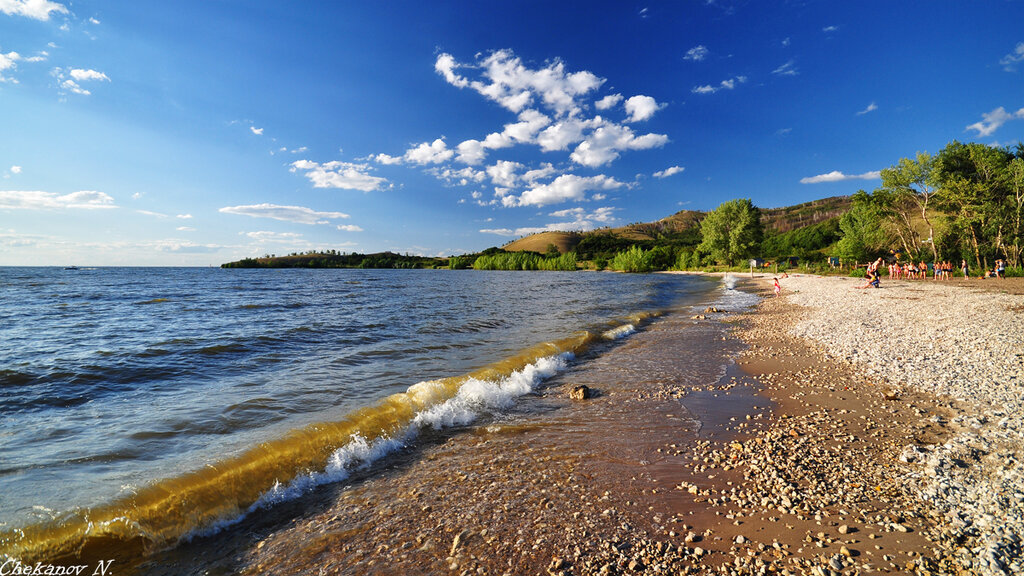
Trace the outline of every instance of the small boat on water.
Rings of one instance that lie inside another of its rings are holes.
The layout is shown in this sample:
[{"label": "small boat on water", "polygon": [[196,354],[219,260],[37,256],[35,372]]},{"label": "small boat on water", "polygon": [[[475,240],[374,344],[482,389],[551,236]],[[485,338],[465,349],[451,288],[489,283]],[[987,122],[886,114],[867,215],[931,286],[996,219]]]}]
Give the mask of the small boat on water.
[{"label": "small boat on water", "polygon": [[79,267],[72,265],[73,266],[68,266],[63,269],[67,270],[79,270]]}]

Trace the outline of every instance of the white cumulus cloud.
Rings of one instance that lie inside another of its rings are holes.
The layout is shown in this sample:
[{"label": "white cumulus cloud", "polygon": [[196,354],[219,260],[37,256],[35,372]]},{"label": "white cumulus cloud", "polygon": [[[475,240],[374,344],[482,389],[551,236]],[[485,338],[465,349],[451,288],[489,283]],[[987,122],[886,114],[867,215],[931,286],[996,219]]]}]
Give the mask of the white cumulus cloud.
[{"label": "white cumulus cloud", "polygon": [[613,94],[604,97],[593,104],[597,110],[606,110],[612,108],[622,101],[624,97],[620,94]]},{"label": "white cumulus cloud", "polygon": [[109,77],[104,73],[96,71],[91,69],[87,70],[83,69],[72,69],[69,74],[75,80],[80,82],[83,81],[110,81]]},{"label": "white cumulus cloud", "polygon": [[626,185],[611,177],[603,175],[584,177],[572,174],[563,174],[547,184],[537,186],[527,190],[514,203],[519,206],[542,206],[569,201],[584,201],[587,192],[592,191],[614,190]]},{"label": "white cumulus cloud", "polygon": [[666,169],[656,172],[652,175],[656,178],[663,179],[682,172],[686,169],[680,166],[673,166]]},{"label": "white cumulus cloud", "polygon": [[611,123],[605,123],[588,135],[583,142],[579,144],[570,157],[577,164],[590,167],[598,167],[609,163],[618,158],[621,151],[650,149],[662,146],[669,141],[667,135],[651,134],[636,136],[629,127]]},{"label": "white cumulus cloud", "polygon": [[[534,102],[538,102],[544,107],[560,116],[569,114],[579,108],[579,99],[602,85],[605,80],[587,71],[567,73],[563,62],[557,59],[538,69],[529,68],[510,50],[498,50],[470,65],[459,64],[450,53],[438,55],[434,69],[451,84],[460,88],[470,87],[487,98],[514,112],[518,113]],[[481,70],[482,80],[471,80],[455,72],[461,68]]]},{"label": "white cumulus cloud", "polygon": [[0,12],[9,15],[13,15],[24,16],[33,19],[44,21],[48,21],[52,13],[68,14],[68,10],[64,5],[47,0],[0,0]]},{"label": "white cumulus cloud", "polygon": [[336,161],[321,164],[308,160],[299,160],[290,164],[290,172],[304,171],[305,175],[313,184],[315,188],[332,188],[358,190],[366,192],[382,189],[388,181],[384,178],[369,175],[370,165]]},{"label": "white cumulus cloud", "polygon": [[648,120],[659,110],[665,107],[665,104],[658,104],[654,98],[643,95],[638,95],[630,98],[625,101],[625,108],[629,116],[628,122],[636,122]]},{"label": "white cumulus cloud", "polygon": [[14,51],[5,54],[0,52],[0,82],[4,82],[17,83],[17,80],[5,75],[6,72],[17,68],[16,63],[22,59],[20,54]]},{"label": "white cumulus cloud", "polygon": [[350,218],[348,214],[337,212],[326,212],[316,211],[309,208],[297,206],[284,206],[267,203],[253,205],[246,205],[220,208],[218,212],[261,218],[269,218],[278,220],[310,225],[321,224],[327,224],[329,220]]},{"label": "white cumulus cloud", "polygon": [[417,145],[406,152],[404,156],[405,161],[421,165],[442,163],[452,158],[456,153],[448,148],[446,144],[442,138],[439,138],[430,143],[425,142]]}]

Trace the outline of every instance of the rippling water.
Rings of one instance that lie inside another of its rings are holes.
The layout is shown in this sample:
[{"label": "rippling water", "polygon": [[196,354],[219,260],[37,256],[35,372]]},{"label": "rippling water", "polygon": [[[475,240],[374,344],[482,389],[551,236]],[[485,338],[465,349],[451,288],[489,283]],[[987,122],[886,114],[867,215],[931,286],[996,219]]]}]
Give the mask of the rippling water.
[{"label": "rippling water", "polygon": [[[0,268],[0,534],[0,546],[25,546],[30,539],[63,541],[101,532],[160,544],[237,517],[272,497],[283,497],[310,484],[344,477],[344,468],[388,447],[387,442],[407,442],[414,427],[465,424],[524,393],[600,339],[626,336],[642,315],[703,302],[719,284],[690,276],[452,271],[265,270],[106,268],[71,271],[51,268]],[[9,529],[41,526],[23,536]]]}]

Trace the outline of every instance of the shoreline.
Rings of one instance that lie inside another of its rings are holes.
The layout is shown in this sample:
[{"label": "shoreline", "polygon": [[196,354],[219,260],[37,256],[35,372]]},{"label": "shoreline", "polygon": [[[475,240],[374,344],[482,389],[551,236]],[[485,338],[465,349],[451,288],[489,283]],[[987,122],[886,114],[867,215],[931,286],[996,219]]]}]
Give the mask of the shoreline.
[{"label": "shoreline", "polygon": [[[552,408],[543,418],[443,433],[413,453],[387,462],[384,469],[349,486],[326,489],[284,512],[285,523],[254,523],[228,534],[193,543],[152,559],[146,573],[194,573],[196,556],[222,556],[215,563],[245,574],[534,574],[703,573],[712,569],[735,574],[769,571],[785,574],[907,571],[997,574],[1000,561],[1009,568],[1018,556],[1010,547],[984,555],[986,532],[956,524],[939,500],[925,498],[931,478],[919,454],[939,454],[964,434],[963,416],[977,411],[976,406],[863,374],[854,362],[827,356],[824,347],[791,335],[814,310],[793,303],[810,295],[809,283],[845,281],[809,278],[784,283],[783,298],[764,298],[752,312],[693,318],[681,311],[659,320],[615,350],[558,379],[539,400]],[[660,349],[686,336],[719,342],[736,361],[717,382],[688,382],[684,373],[662,373],[672,354]],[[598,397],[578,404],[568,401],[566,392],[594,371],[614,374],[615,362],[647,362],[654,373],[647,381],[606,385]],[[770,280],[738,277],[744,290],[770,294]],[[698,431],[688,427],[687,411],[707,422]]]}]

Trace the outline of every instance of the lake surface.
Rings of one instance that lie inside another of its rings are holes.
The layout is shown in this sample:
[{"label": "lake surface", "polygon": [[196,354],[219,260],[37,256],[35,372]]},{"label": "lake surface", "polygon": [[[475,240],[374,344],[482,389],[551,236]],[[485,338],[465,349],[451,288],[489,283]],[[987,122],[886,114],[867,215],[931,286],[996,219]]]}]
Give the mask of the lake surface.
[{"label": "lake surface", "polygon": [[232,270],[193,268],[0,268],[0,552],[57,554],[82,538],[139,539],[156,548],[193,533],[209,532],[282,499],[290,499],[318,484],[343,480],[353,466],[370,464],[386,452],[414,442],[419,429],[467,425],[495,417],[580,357],[596,353],[636,330],[653,314],[715,302],[723,293],[721,281],[690,276],[595,273],[365,270]]}]

